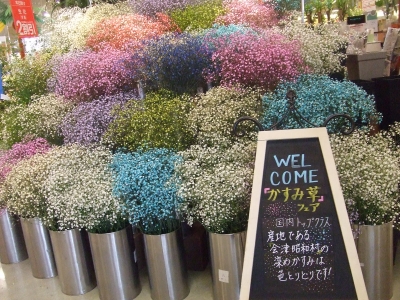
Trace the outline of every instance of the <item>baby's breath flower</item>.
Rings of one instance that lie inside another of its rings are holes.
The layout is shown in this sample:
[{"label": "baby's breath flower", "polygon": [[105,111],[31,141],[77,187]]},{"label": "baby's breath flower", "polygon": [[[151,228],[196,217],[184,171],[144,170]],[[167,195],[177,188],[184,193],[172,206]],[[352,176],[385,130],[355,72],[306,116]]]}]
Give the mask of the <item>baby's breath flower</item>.
[{"label": "baby's breath flower", "polygon": [[242,231],[246,229],[247,225],[251,191],[253,171],[253,164],[255,152],[255,142],[245,142],[243,143],[235,143],[230,148],[210,147],[198,145],[194,145],[186,151],[180,152],[184,160],[183,163],[177,166],[177,176],[181,182],[179,190],[179,195],[185,199],[180,208],[180,212],[190,225],[195,221],[200,221],[209,232],[220,233],[233,233]]},{"label": "baby's breath flower", "polygon": [[399,190],[398,184],[400,179],[400,172],[399,163],[400,155],[399,146],[395,144],[394,136],[400,131],[398,122],[389,132],[382,131],[377,134],[372,136],[366,131],[357,131],[350,136],[332,135],[330,138],[331,144],[342,189],[351,221],[356,224],[375,225],[379,225],[393,220],[395,227],[399,228],[398,217],[400,213]]},{"label": "baby's breath flower", "polygon": [[44,220],[44,224],[51,229],[56,230],[80,229],[84,228],[91,232],[109,232],[120,229],[122,219],[123,219],[119,200],[112,195],[112,186],[113,184],[111,170],[108,168],[112,158],[111,152],[101,147],[89,148],[74,144],[55,148],[46,155],[48,167],[47,171],[48,175],[43,182],[44,192],[47,202],[47,220]]}]

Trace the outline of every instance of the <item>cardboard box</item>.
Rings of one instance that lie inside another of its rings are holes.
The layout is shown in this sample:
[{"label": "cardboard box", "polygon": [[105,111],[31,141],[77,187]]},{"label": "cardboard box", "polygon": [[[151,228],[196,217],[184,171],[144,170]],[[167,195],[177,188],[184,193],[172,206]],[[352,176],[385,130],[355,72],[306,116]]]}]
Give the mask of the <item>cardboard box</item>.
[{"label": "cardboard box", "polygon": [[348,71],[348,80],[357,80],[359,79],[364,80],[369,80],[376,77],[382,77],[384,72],[385,66],[385,61],[387,54],[385,51],[380,51],[376,52],[372,52],[366,53],[360,55],[354,54],[347,54],[346,66]]}]

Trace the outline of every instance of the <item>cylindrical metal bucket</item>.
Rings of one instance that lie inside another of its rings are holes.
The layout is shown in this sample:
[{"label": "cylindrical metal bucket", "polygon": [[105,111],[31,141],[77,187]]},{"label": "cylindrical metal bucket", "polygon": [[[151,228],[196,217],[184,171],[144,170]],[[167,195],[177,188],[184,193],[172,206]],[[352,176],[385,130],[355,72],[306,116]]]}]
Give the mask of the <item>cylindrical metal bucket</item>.
[{"label": "cylindrical metal bucket", "polygon": [[19,218],[9,213],[7,209],[0,209],[0,259],[1,263],[8,264],[17,263],[22,261],[28,258],[28,254],[26,248],[22,230],[21,225]]},{"label": "cylindrical metal bucket", "polygon": [[239,299],[245,247],[246,239],[246,231],[232,234],[223,234],[209,233],[210,254],[212,275],[214,300],[234,300]]},{"label": "cylindrical metal bucket", "polygon": [[133,239],[133,234],[132,227],[130,226],[122,230],[116,232],[99,234],[89,233],[89,237],[100,298],[103,300],[129,300],[133,299],[139,295],[141,291],[141,287],[139,277],[137,263],[135,262],[134,253],[135,249]]},{"label": "cylindrical metal bucket", "polygon": [[90,247],[89,239],[86,231],[75,229],[70,230],[60,231],[50,231],[50,235],[52,244],[62,292],[68,295],[79,295],[87,293],[96,286],[96,281]]},{"label": "cylindrical metal bucket", "polygon": [[55,262],[49,233],[48,229],[44,226],[39,218],[21,218],[21,223],[26,245],[29,258],[31,265],[32,273],[34,277],[42,279],[47,278],[51,278],[57,276],[57,271]]},{"label": "cylindrical metal bucket", "polygon": [[170,233],[158,235],[150,235],[144,234],[145,250],[149,276],[151,294],[152,300],[181,300],[187,297],[189,292],[187,272],[184,260],[183,245],[183,239],[181,229]]},{"label": "cylindrical metal bucket", "polygon": [[368,225],[355,225],[355,229],[359,231],[357,240],[355,240],[362,271],[369,299],[370,300],[388,300],[392,298],[393,294],[393,231],[392,222],[381,225],[376,225],[372,226]]}]

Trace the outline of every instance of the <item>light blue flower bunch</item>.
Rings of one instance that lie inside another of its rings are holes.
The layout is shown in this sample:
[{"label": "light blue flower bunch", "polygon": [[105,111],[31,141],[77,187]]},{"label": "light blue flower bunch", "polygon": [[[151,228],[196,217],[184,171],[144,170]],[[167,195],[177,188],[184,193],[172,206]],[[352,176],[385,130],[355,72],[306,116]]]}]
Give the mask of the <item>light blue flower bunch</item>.
[{"label": "light blue flower bunch", "polygon": [[242,34],[249,33],[253,33],[256,35],[258,34],[255,30],[251,28],[241,24],[234,24],[224,25],[214,24],[212,28],[208,29],[205,30],[206,35],[208,35],[215,38],[224,37],[228,37],[233,34],[242,33]]},{"label": "light blue flower bunch", "polygon": [[[366,126],[373,120],[380,121],[380,115],[376,110],[373,96],[368,95],[365,91],[349,81],[340,81],[334,80],[325,75],[306,74],[300,76],[293,82],[284,82],[278,85],[275,91],[267,94],[262,97],[264,109],[264,115],[262,121],[264,128],[269,128],[280,119],[284,116],[288,106],[286,97],[288,90],[293,90],[296,94],[296,101],[295,105],[299,113],[308,121],[318,126],[322,125],[326,118],[333,114],[348,114],[359,126]],[[282,129],[290,129],[308,127],[313,126],[303,122],[301,124],[293,117],[289,117],[281,126]],[[337,132],[344,125],[339,122],[332,122],[335,124],[328,126],[328,130]]]},{"label": "light blue flower bunch", "polygon": [[239,24],[235,24],[225,25],[214,24],[212,28],[204,30],[202,34],[204,37],[204,41],[207,46],[213,51],[218,48],[221,42],[228,42],[234,36],[238,34],[252,34],[256,36],[260,34],[253,29],[244,25]]},{"label": "light blue flower bunch", "polygon": [[180,224],[180,220],[177,211],[182,201],[181,197],[176,196],[178,187],[177,181],[172,179],[176,164],[179,164],[182,159],[179,155],[170,150],[162,148],[156,148],[146,151],[140,150],[130,153],[117,152],[114,156],[111,165],[114,175],[114,183],[113,192],[114,196],[122,199],[124,203],[123,208],[129,215],[130,223],[138,227],[143,233],[152,235],[169,233],[177,229]]}]

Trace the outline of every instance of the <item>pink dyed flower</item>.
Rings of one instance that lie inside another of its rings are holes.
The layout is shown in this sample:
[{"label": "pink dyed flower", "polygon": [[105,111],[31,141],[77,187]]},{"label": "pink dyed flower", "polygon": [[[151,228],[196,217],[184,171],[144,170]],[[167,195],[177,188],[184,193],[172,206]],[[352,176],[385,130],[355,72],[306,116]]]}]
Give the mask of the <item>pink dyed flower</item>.
[{"label": "pink dyed flower", "polygon": [[55,75],[49,82],[49,88],[54,91],[57,95],[63,96],[66,100],[75,102],[76,103],[93,100],[103,95],[111,95],[121,91],[133,89],[135,85],[133,80],[122,64],[123,61],[128,59],[129,55],[125,52],[107,47],[98,52],[90,51],[72,52],[62,56],[55,62],[53,70]]},{"label": "pink dyed flower", "polygon": [[180,30],[170,17],[159,12],[154,20],[145,16],[136,14],[120,15],[109,19],[103,20],[96,24],[92,33],[88,36],[86,45],[96,51],[99,51],[106,46],[122,50],[134,50],[141,46],[143,40],[147,40],[161,35],[169,31],[175,31]]},{"label": "pink dyed flower", "polygon": [[228,39],[221,38],[214,41],[217,48],[212,57],[213,63],[213,69],[208,76],[210,80],[220,81],[222,85],[229,86],[239,84],[246,86],[256,86],[266,90],[272,90],[280,81],[292,80],[305,71],[304,63],[300,53],[300,44],[295,41],[287,41],[282,35],[265,32],[262,36],[255,36],[254,34],[246,33],[233,35]]},{"label": "pink dyed flower", "polygon": [[22,160],[29,158],[36,154],[41,153],[46,153],[51,147],[49,143],[45,139],[41,138],[38,138],[31,141],[18,143],[14,144],[11,149],[1,153],[0,158],[0,184],[4,181],[7,175],[16,164]]},{"label": "pink dyed flower", "polygon": [[255,28],[268,28],[277,24],[278,22],[278,17],[273,7],[258,0],[250,0],[246,1],[238,0],[234,0],[232,1],[226,1],[224,6],[227,11],[226,14],[217,18],[216,22],[224,25],[235,24],[240,24],[249,26]]}]

